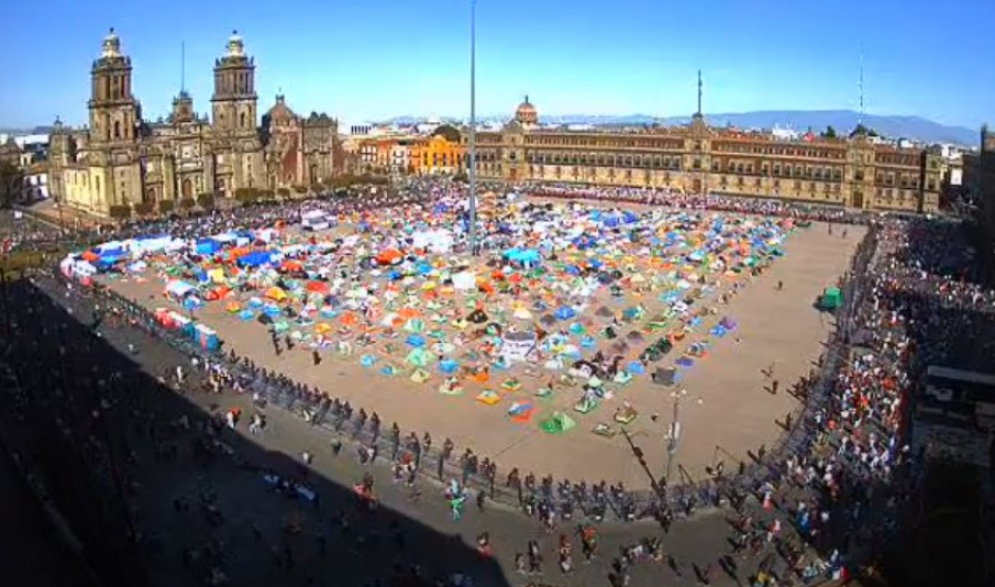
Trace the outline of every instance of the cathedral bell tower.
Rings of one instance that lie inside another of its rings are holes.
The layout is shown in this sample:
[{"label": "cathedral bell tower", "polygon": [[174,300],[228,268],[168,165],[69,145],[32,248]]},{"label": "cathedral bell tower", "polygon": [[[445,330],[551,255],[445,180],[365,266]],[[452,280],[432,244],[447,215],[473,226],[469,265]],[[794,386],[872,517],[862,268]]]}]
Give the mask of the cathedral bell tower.
[{"label": "cathedral bell tower", "polygon": [[130,58],[122,54],[120,40],[113,28],[103,40],[100,58],[94,61],[91,72],[91,98],[88,103],[89,112],[90,140],[95,143],[116,143],[135,141],[136,131],[140,118],[140,106],[132,93],[132,68]]},{"label": "cathedral bell tower", "polygon": [[257,116],[257,97],[254,86],[254,60],[245,53],[243,40],[234,30],[227,44],[227,53],[216,61],[214,71],[214,92],[212,98],[212,122],[215,129],[219,131],[237,134],[248,134],[256,132]]}]

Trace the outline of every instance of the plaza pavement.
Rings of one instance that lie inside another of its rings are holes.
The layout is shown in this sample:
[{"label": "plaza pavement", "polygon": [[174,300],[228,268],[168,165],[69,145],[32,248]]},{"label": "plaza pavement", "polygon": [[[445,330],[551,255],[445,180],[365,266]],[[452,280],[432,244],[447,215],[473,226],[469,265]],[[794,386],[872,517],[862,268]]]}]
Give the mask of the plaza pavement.
[{"label": "plaza pavement", "polygon": [[[183,563],[183,550],[198,547],[211,537],[223,541],[228,557],[227,571],[233,585],[364,585],[384,574],[395,560],[418,560],[433,568],[462,569],[474,577],[476,585],[523,585],[531,581],[555,585],[591,587],[608,584],[609,561],[621,546],[661,532],[658,526],[648,522],[602,526],[602,556],[589,566],[579,564],[579,542],[575,539],[576,572],[563,576],[556,568],[556,534],[545,534],[536,523],[517,512],[488,507],[481,514],[469,503],[463,520],[454,523],[438,486],[421,485],[421,497],[414,503],[403,488],[391,484],[386,466],[361,467],[348,445],[338,457],[332,457],[327,432],[309,426],[280,409],[268,409],[269,426],[262,434],[248,437],[243,429],[226,440],[253,463],[289,472],[305,449],[314,454],[313,481],[325,497],[316,511],[276,496],[248,467],[222,463],[200,468],[184,453],[177,463],[161,463],[151,457],[151,447],[137,438],[131,442],[137,463],[135,507],[140,524],[157,545],[151,569],[155,585],[191,584]],[[680,577],[664,565],[637,564],[632,575],[632,587],[673,587],[696,584],[691,564],[705,566],[727,550],[728,525],[722,513],[714,512],[676,523],[664,538],[665,551],[675,557],[684,573]],[[189,361],[177,351],[129,327],[102,324],[101,336],[122,351],[131,343],[138,353],[132,356],[155,375]],[[377,478],[376,489],[387,511],[368,517],[353,518],[352,530],[366,536],[365,547],[357,547],[355,538],[341,537],[333,522],[339,511],[353,511],[348,489],[368,470]],[[202,520],[176,515],[173,499],[184,497],[194,502],[205,488],[215,492],[226,522],[219,528],[209,528]],[[513,572],[513,554],[523,551],[529,538],[540,540],[546,559],[544,576],[525,577]],[[150,388],[142,394],[146,411],[156,419],[170,419],[188,407],[173,395]],[[391,511],[398,512],[409,534],[404,554],[386,546],[370,550],[371,528],[378,529],[381,542],[389,542],[389,530],[384,528]],[[248,413],[247,397],[189,394],[184,398],[202,410],[223,410],[238,406]],[[65,296],[63,288],[52,280],[42,280],[43,287],[61,304],[67,304],[85,324],[93,309],[90,301]],[[489,531],[500,570],[467,556],[477,533]],[[274,568],[272,548],[290,542],[298,562],[291,574]],[[297,512],[304,528],[297,537],[288,537],[280,530],[285,520]],[[328,556],[321,558],[315,545],[319,532],[328,538]],[[711,582],[715,585],[743,584],[724,576]],[[744,563],[738,575],[743,582],[753,565]],[[251,524],[258,525],[263,539],[252,539]]]},{"label": "plaza pavement", "polygon": [[[782,433],[781,424],[800,404],[785,390],[811,371],[833,326],[833,318],[814,309],[814,302],[825,288],[836,284],[866,229],[852,226],[844,239],[839,231],[831,235],[826,224],[817,223],[811,228],[794,231],[783,246],[786,253],[759,277],[742,276],[734,282],[743,285],[726,305],[716,298],[730,287],[723,277],[723,287],[698,303],[717,310],[656,366],[670,366],[693,342],[708,341],[708,356],[682,372],[681,389],[687,392],[680,401],[681,441],[670,468],[674,477],[680,469],[696,480],[707,478],[706,469],[722,461],[731,468],[748,459],[748,452],[775,445]],[[437,393],[438,376],[423,386],[401,378],[387,379],[359,364],[358,356],[343,358],[327,352],[321,365],[313,366],[310,352],[288,351],[276,356],[263,327],[254,321],[241,322],[218,301],[198,310],[198,318],[217,330],[226,347],[266,369],[273,369],[379,415],[386,427],[396,421],[403,430],[429,431],[435,439],[453,438],[459,453],[465,446],[498,462],[500,471],[519,470],[560,479],[619,482],[632,489],[647,488],[652,484],[621,435],[608,439],[589,432],[597,422],[611,423],[611,413],[626,399],[642,414],[629,430],[656,476],[664,475],[669,458],[665,439],[675,411],[672,390],[653,385],[648,377],[640,377],[592,414],[578,416],[571,408],[579,393],[558,393],[553,405],[539,408],[564,410],[579,423],[577,429],[560,437],[544,434],[534,422],[524,425],[510,423],[501,404],[487,408],[474,400],[474,387],[457,399]],[[148,272],[141,281],[134,278],[107,282],[107,286],[150,309],[173,306],[162,298],[163,283]],[[725,315],[739,323],[736,330],[720,340],[708,335],[709,331]],[[523,378],[525,386],[536,387],[550,376],[537,380]],[[780,383],[780,393],[769,389],[774,379]],[[777,282],[784,282],[784,291],[776,291]]]}]

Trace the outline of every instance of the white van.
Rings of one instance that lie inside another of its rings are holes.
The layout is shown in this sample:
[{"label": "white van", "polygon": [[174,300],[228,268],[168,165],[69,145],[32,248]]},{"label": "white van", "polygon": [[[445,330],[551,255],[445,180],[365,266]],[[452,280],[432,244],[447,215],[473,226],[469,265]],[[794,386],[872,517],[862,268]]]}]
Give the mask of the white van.
[{"label": "white van", "polygon": [[327,214],[320,210],[314,210],[303,213],[302,217],[302,229],[312,231],[327,230],[331,225]]}]

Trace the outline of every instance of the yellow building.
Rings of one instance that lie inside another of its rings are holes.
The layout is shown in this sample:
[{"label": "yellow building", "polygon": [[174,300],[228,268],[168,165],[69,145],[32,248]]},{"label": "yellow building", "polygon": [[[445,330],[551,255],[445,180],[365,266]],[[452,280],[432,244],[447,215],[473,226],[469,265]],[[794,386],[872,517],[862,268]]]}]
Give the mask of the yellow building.
[{"label": "yellow building", "polygon": [[464,170],[466,163],[466,145],[460,142],[453,142],[439,134],[419,140],[413,144],[410,151],[410,157],[411,171],[416,174],[454,174]]},{"label": "yellow building", "polygon": [[873,144],[863,135],[850,139],[830,139],[808,136],[799,140],[783,140],[766,133],[747,132],[709,127],[699,111],[688,125],[675,127],[579,131],[540,128],[536,109],[526,98],[511,121],[498,131],[477,132],[477,173],[482,179],[518,182],[653,188],[668,188],[686,193],[704,193],[773,198],[857,208],[911,212],[933,212],[938,209],[942,175],[942,156],[925,149],[909,149]]}]

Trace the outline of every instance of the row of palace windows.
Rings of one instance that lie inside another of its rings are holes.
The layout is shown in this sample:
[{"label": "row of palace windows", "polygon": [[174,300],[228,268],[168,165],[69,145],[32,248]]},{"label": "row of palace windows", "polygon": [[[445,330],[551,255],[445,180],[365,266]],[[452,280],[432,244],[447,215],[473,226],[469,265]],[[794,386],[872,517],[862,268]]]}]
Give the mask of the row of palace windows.
[{"label": "row of palace windows", "polygon": [[888,153],[875,153],[875,163],[886,165],[894,165],[910,167],[919,166],[918,156],[912,155]]},{"label": "row of palace windows", "polygon": [[[892,173],[877,172],[875,178],[875,183],[880,185],[891,186],[896,185],[896,175]],[[919,184],[918,178],[910,176],[906,174],[901,174],[898,178],[898,185],[903,188],[917,188]]]},{"label": "row of palace windows", "polygon": [[817,180],[836,181],[843,181],[843,172],[841,168],[835,167],[815,167],[777,163],[771,164],[763,163],[758,167],[748,162],[727,161],[724,170],[719,160],[712,160],[712,172],[727,172],[748,175],[754,175],[759,171],[760,175],[767,176],[812,178]]},{"label": "row of palace windows", "polygon": [[876,196],[885,200],[891,201],[896,199],[901,200],[905,200],[916,199],[916,193],[911,190],[901,190],[889,188],[876,188]]},{"label": "row of palace windows", "polygon": [[730,143],[712,142],[712,148],[714,152],[737,153],[782,156],[811,158],[818,159],[845,160],[846,152],[842,150],[835,150],[817,149],[785,145],[761,145],[746,143]]},{"label": "row of palace windows", "polygon": [[527,163],[543,165],[571,165],[613,167],[623,167],[661,169],[680,169],[682,160],[678,157],[634,155],[557,153],[536,153],[528,152],[525,158]]},{"label": "row of palace windows", "polygon": [[[821,184],[823,192],[832,192],[837,193],[841,192],[841,187],[839,183],[807,182],[807,189],[810,191],[817,191],[817,186]],[[724,188],[733,183],[738,187],[743,189],[747,184],[747,179],[742,176],[721,176],[719,182],[720,186]],[[804,181],[799,180],[795,180],[792,185],[793,189],[797,191],[803,190],[806,186]],[[763,182],[761,178],[755,177],[752,181],[753,187],[760,188]],[[780,189],[782,186],[780,179],[774,179],[772,185],[773,189]]]},{"label": "row of palace windows", "polygon": [[604,148],[635,148],[669,150],[677,150],[685,148],[683,140],[672,140],[624,138],[602,138],[555,136],[525,136],[525,143],[529,145],[570,146]]}]

